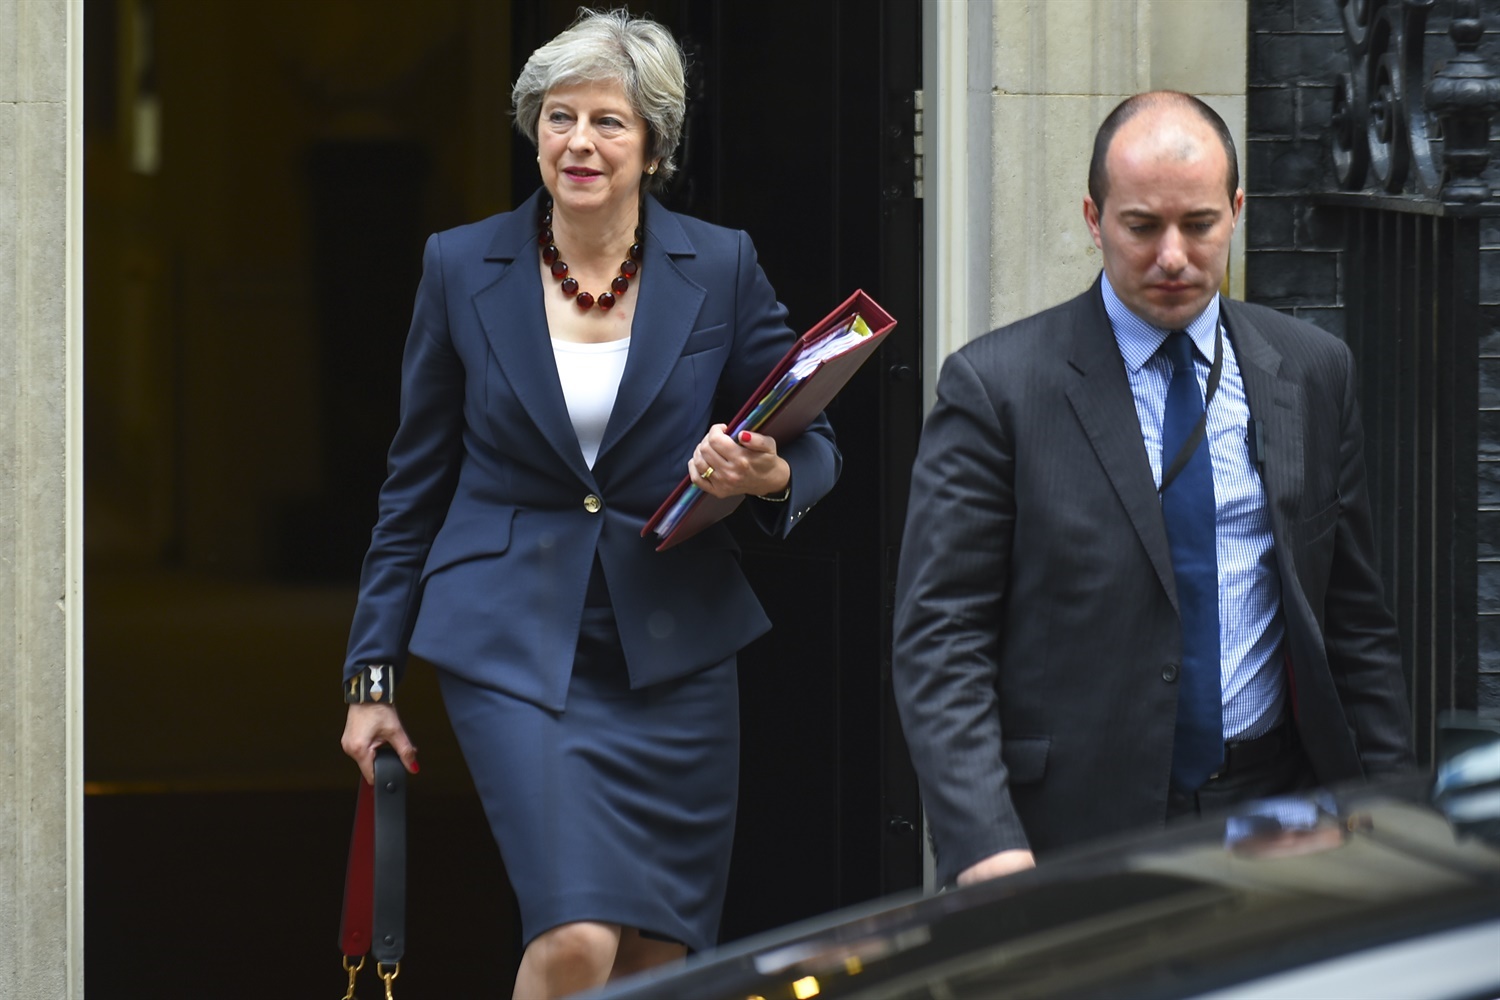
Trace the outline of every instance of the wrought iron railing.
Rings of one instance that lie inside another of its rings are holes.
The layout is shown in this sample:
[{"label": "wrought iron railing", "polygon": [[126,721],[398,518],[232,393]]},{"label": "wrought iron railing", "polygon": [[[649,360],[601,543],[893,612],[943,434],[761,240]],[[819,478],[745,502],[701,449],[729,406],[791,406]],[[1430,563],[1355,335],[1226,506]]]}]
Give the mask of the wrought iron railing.
[{"label": "wrought iron railing", "polygon": [[[1447,708],[1476,708],[1479,664],[1477,586],[1478,338],[1481,321],[1481,218],[1500,213],[1486,175],[1491,160],[1490,119],[1500,107],[1500,77],[1481,55],[1485,26],[1477,0],[1456,0],[1439,10],[1436,0],[1333,0],[1341,10],[1347,65],[1334,86],[1332,144],[1338,190],[1319,200],[1345,209],[1345,241],[1341,267],[1347,339],[1359,365],[1370,484],[1387,595],[1399,619],[1419,757],[1431,761],[1437,715]],[[1448,16],[1446,34],[1428,28],[1440,16]]]},{"label": "wrought iron railing", "polygon": [[1375,190],[1389,194],[1411,193],[1413,200],[1456,205],[1480,205],[1490,200],[1491,190],[1484,177],[1491,155],[1489,136],[1491,116],[1500,108],[1500,78],[1479,53],[1485,28],[1478,0],[1454,0],[1447,34],[1453,51],[1428,78],[1425,68],[1433,51],[1443,44],[1442,37],[1426,30],[1437,0],[1339,0],[1349,65],[1336,81],[1333,99],[1333,158],[1341,191]]}]

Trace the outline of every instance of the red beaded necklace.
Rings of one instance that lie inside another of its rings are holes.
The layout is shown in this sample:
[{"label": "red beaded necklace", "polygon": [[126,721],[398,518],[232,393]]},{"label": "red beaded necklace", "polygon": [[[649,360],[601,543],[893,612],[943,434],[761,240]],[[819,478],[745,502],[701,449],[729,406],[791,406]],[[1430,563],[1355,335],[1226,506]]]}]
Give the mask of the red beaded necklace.
[{"label": "red beaded necklace", "polygon": [[634,241],[628,251],[628,258],[620,264],[619,273],[611,282],[611,291],[602,292],[597,299],[587,291],[580,291],[578,280],[568,275],[568,264],[560,258],[559,251],[553,241],[552,220],[552,202],[548,199],[539,225],[538,240],[543,262],[548,265],[553,276],[560,281],[563,293],[574,297],[579,308],[585,311],[597,304],[601,310],[607,311],[615,305],[617,296],[622,295],[628,290],[632,278],[637,274],[642,256],[643,233],[639,224],[634,231]]}]

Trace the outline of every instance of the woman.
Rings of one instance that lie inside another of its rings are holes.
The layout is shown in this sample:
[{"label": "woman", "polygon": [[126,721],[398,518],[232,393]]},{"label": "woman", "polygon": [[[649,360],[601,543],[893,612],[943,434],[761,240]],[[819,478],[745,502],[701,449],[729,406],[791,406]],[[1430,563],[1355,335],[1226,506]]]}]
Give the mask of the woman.
[{"label": "woman", "polygon": [[698,487],[718,497],[749,494],[752,513],[767,532],[782,536],[837,480],[841,460],[825,419],[790,443],[752,434],[733,441],[710,417],[716,396],[733,407],[750,393],[794,340],[747,236],[666,211],[644,188],[671,175],[685,107],[682,54],[665,28],[621,11],[587,14],[528,60],[512,93],[517,127],[536,144],[544,189],[512,212],[430,237],[403,365],[402,406],[344,668],[348,717],[342,745],[369,781],[375,747],[389,743],[415,774],[417,755],[390,700],[408,649],[437,666],[443,696],[520,902],[525,943],[515,995],[556,997],[714,944],[724,893],[736,803],[738,735],[735,653],[770,626],[740,570],[735,545],[722,523],[664,553],[639,536],[642,526],[686,470]]}]

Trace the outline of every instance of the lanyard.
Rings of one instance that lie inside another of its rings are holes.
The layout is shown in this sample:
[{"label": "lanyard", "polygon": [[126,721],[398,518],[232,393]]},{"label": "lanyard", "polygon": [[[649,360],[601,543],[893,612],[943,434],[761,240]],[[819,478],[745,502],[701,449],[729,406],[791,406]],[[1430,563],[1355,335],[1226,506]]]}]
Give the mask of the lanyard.
[{"label": "lanyard", "polygon": [[1169,466],[1164,470],[1158,492],[1164,492],[1186,465],[1206,435],[1207,409],[1215,394],[1222,374],[1223,358],[1223,325],[1222,320],[1216,325],[1214,355],[1207,383],[1204,408],[1192,432],[1183,443]]}]

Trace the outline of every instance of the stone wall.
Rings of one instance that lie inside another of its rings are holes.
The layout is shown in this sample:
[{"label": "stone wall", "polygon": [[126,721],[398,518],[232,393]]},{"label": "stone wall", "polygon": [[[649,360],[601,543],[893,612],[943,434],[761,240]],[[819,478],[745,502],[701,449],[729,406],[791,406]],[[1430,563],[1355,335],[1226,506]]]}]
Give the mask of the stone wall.
[{"label": "stone wall", "polygon": [[0,641],[0,996],[22,1000],[50,1000],[81,995],[81,879],[81,792],[79,784],[77,689],[69,676],[78,630],[78,579],[71,569],[70,529],[82,530],[71,513],[69,376],[72,353],[68,283],[69,247],[69,37],[82,5],[60,0],[0,0],[0,470],[0,621],[6,623]]},{"label": "stone wall", "polygon": [[[1246,2],[1203,3],[1198,0],[1103,1],[1085,3],[997,4],[993,25],[994,45],[987,84],[993,133],[990,155],[991,294],[988,315],[992,327],[1017,319],[1080,293],[1094,279],[1102,265],[1083,219],[1082,208],[1093,136],[1101,119],[1125,97],[1150,89],[1177,89],[1197,94],[1218,111],[1243,147],[1246,110]],[[1240,267],[1231,264],[1231,292],[1239,294]],[[1237,260],[1244,244],[1237,235],[1232,252]]]},{"label": "stone wall", "polygon": [[1250,6],[1246,171],[1246,299],[1296,314],[1342,337],[1344,330],[1338,271],[1343,232],[1341,211],[1315,205],[1312,196],[1332,189],[1334,172],[1328,138],[1333,92],[1329,67],[1342,56],[1343,44],[1338,5],[1332,0],[1272,0]]},{"label": "stone wall", "polygon": [[[1102,267],[1081,213],[1093,136],[1101,119],[1124,97],[1153,88],[1179,89],[1200,95],[1222,115],[1242,146],[1244,142],[1247,0],[1086,0],[1044,4],[1018,0],[925,1],[923,6],[924,142],[924,374],[929,404],[941,362],[952,351],[989,330],[1070,298],[1087,288]],[[1231,247],[1230,292],[1238,297],[1243,289],[1243,230]]]}]

